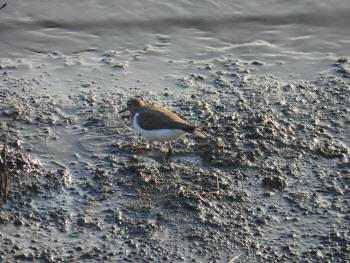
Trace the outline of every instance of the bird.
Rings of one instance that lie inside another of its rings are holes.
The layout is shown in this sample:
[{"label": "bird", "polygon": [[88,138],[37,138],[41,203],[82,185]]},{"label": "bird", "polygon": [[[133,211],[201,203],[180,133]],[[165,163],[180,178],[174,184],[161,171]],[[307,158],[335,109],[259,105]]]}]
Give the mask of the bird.
[{"label": "bird", "polygon": [[118,113],[122,113],[126,111],[130,111],[130,121],[134,129],[149,141],[149,149],[153,151],[153,141],[164,141],[168,142],[168,152],[166,156],[166,164],[170,164],[170,158],[172,151],[171,141],[173,141],[183,137],[187,134],[193,134],[205,139],[207,137],[199,131],[197,126],[192,125],[182,119],[174,113],[166,109],[152,105],[145,105],[141,99],[137,98],[132,98],[127,101],[127,107]]}]

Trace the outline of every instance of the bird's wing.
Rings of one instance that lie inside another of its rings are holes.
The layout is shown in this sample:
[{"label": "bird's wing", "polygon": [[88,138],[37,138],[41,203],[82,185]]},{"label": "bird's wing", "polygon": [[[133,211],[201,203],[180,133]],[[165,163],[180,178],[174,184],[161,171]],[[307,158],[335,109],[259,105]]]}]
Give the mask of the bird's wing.
[{"label": "bird's wing", "polygon": [[175,114],[165,109],[152,106],[154,107],[148,107],[139,112],[137,120],[141,128],[146,130],[150,130],[156,127],[159,129],[167,129],[171,128],[176,129],[182,129],[189,132],[193,132],[196,126],[191,125],[179,117]]}]

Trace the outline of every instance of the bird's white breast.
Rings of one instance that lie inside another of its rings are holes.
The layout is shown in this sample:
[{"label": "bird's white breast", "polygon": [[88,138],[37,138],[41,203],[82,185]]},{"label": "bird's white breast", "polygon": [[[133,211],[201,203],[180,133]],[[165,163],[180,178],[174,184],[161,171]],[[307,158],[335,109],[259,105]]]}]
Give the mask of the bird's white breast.
[{"label": "bird's white breast", "polygon": [[134,116],[132,123],[135,130],[137,130],[139,133],[150,141],[172,141],[181,138],[187,133],[182,130],[180,129],[165,129],[149,130],[145,130],[140,127],[137,121],[137,117],[140,115],[137,112]]}]

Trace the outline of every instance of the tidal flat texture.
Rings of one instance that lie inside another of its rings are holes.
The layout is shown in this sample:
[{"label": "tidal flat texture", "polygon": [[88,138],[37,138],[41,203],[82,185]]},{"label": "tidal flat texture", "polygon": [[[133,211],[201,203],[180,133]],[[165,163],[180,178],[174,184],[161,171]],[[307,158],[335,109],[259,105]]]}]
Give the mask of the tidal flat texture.
[{"label": "tidal flat texture", "polygon": [[[139,4],[121,7],[102,1],[101,7],[89,1],[87,13],[82,12],[84,5],[78,1],[59,16],[50,17],[51,8],[46,15],[39,4],[29,7],[37,16],[30,15],[20,2],[13,1],[0,11],[0,21],[4,21],[1,33],[14,40],[23,38],[23,42],[1,42],[0,46],[6,51],[0,61],[0,150],[9,123],[16,112],[21,111],[9,134],[7,164],[10,177],[8,202],[0,202],[0,262],[305,262],[350,262],[350,189],[350,58],[343,55],[350,41],[336,41],[342,38],[349,38],[341,24],[347,20],[348,12],[338,13],[339,25],[330,22],[335,10],[316,4],[298,5],[304,12],[302,18],[286,13],[273,14],[257,6],[244,6],[253,13],[247,14],[241,6],[196,6],[201,14],[190,18],[191,5],[183,6],[178,2],[153,8]],[[127,116],[117,114],[131,97],[140,97],[145,103],[167,108],[188,122],[198,126],[205,139],[189,135],[172,143],[173,151],[170,165],[165,165],[166,144],[156,142],[154,151],[147,151],[148,142],[131,128]],[[112,16],[113,12],[125,12],[123,19]],[[141,9],[147,14],[140,20],[135,18]],[[156,19],[151,15],[160,8],[163,13]],[[222,21],[216,15],[217,9],[224,14]],[[273,10],[288,10],[273,4]],[[316,16],[317,12],[325,15],[322,21]],[[66,8],[58,3],[55,11]],[[24,18],[19,18],[17,12],[25,12]],[[94,21],[85,25],[86,16]],[[228,11],[237,12],[236,16],[230,16]],[[133,6],[135,13],[126,13]],[[97,16],[88,16],[93,9]]]}]

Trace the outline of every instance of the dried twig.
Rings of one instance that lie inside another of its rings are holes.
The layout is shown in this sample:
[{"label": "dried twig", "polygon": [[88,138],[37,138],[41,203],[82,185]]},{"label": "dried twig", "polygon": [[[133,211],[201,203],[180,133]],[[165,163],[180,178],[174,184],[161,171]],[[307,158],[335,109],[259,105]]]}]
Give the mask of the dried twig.
[{"label": "dried twig", "polygon": [[232,263],[240,257],[243,253],[240,253],[240,254],[236,256],[229,261],[229,263]]},{"label": "dried twig", "polygon": [[2,8],[6,7],[7,3],[4,3],[0,8],[0,9],[4,9]]},{"label": "dried twig", "polygon": [[8,126],[8,129],[5,137],[3,149],[3,158],[1,158],[0,171],[1,175],[0,180],[0,197],[2,194],[2,190],[4,190],[4,200],[7,201],[8,191],[8,180],[7,161],[7,142],[10,129],[13,124],[17,118],[20,113],[21,112],[17,112],[12,120]]},{"label": "dried twig", "polygon": [[216,191],[206,192],[199,194],[201,196],[205,195],[218,194],[220,193],[220,188],[219,183],[218,174],[216,174]]}]

